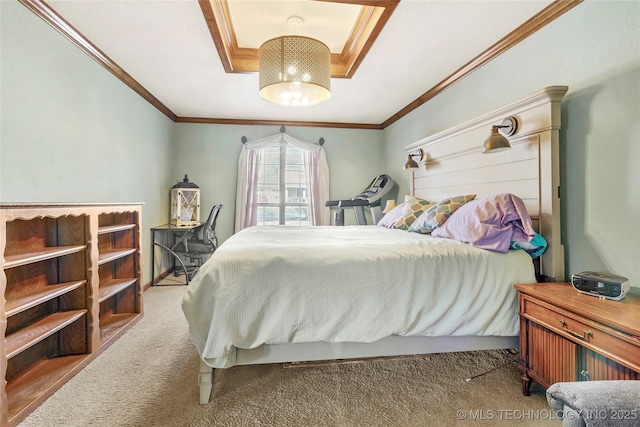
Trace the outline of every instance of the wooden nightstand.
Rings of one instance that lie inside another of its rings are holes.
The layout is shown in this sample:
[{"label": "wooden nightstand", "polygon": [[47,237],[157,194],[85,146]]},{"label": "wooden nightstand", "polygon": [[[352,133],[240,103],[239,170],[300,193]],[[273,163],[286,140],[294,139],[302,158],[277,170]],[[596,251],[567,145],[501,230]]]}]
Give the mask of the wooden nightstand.
[{"label": "wooden nightstand", "polygon": [[515,288],[519,291],[520,319],[520,358],[518,366],[522,374],[523,395],[529,395],[530,383],[532,379],[547,389],[552,383],[588,380],[614,380],[619,379],[640,380],[640,297],[627,295],[622,301],[611,301],[579,293],[569,283],[536,283],[532,284],[516,284]]}]

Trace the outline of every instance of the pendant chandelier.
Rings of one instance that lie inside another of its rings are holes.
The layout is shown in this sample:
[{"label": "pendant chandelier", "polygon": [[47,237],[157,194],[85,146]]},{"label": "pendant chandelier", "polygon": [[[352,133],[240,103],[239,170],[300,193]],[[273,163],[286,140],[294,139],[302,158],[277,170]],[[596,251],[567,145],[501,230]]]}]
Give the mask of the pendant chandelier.
[{"label": "pendant chandelier", "polygon": [[[326,100],[330,97],[331,55],[328,46],[318,40],[305,36],[287,35],[271,39],[263,43],[259,49],[259,78],[260,96],[270,102],[287,106],[302,106],[313,105]],[[297,19],[301,22],[301,18],[295,17]]]}]

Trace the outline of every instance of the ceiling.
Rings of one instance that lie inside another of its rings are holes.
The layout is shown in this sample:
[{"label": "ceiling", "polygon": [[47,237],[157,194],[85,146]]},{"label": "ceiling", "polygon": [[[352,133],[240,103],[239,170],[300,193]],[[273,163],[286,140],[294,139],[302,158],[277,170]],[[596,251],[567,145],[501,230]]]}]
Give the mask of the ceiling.
[{"label": "ceiling", "polygon": [[[422,0],[145,0],[49,0],[20,0],[23,4],[39,15],[166,115],[177,122],[288,124],[342,127],[384,128],[582,1],[522,0],[500,1]],[[260,43],[282,34],[305,35],[319,39],[330,47],[332,55],[331,99],[317,105],[297,108],[274,105],[259,97],[255,55]],[[292,28],[286,22],[290,16],[301,16],[303,24]]]}]

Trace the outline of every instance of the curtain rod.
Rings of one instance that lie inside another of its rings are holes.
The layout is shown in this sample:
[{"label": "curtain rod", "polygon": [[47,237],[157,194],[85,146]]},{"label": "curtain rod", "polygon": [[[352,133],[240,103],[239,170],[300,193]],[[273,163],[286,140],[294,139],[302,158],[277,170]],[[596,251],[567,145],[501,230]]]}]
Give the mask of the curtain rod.
[{"label": "curtain rod", "polygon": [[[246,136],[243,136],[241,137],[241,141],[244,145],[248,140]],[[323,146],[325,141],[323,137],[322,136],[319,140],[319,145],[322,146]],[[280,131],[282,132],[280,133],[285,133],[286,129],[285,126],[281,126]]]}]

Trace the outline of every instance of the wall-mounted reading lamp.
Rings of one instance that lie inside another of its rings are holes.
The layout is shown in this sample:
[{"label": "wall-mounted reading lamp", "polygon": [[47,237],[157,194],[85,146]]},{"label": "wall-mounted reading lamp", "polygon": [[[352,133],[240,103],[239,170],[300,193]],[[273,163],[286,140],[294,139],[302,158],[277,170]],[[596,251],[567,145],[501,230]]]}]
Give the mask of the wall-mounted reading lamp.
[{"label": "wall-mounted reading lamp", "polygon": [[408,155],[408,159],[403,168],[405,170],[417,169],[419,168],[419,164],[412,158],[417,157],[419,161],[422,161],[424,157],[424,153],[422,149],[419,149]]},{"label": "wall-mounted reading lamp", "polygon": [[511,136],[517,131],[518,123],[514,116],[504,119],[500,125],[493,125],[490,136],[485,140],[482,153],[494,153],[510,149],[511,146],[508,140],[505,136]]}]

